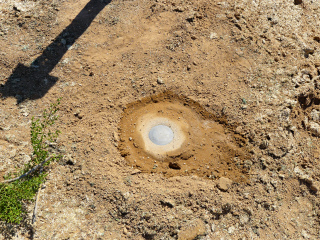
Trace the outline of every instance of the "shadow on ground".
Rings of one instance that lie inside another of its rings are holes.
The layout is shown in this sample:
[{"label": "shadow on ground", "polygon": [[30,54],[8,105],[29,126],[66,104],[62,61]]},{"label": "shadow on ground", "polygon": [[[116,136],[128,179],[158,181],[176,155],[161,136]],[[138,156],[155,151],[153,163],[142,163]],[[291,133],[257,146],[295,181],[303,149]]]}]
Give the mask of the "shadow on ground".
[{"label": "shadow on ground", "polygon": [[69,26],[66,27],[44,51],[40,56],[33,61],[30,67],[24,65],[20,63],[18,64],[4,85],[0,86],[0,93],[3,99],[11,96],[16,98],[18,104],[28,99],[32,100],[42,98],[58,80],[58,78],[50,75],[50,73],[62,58],[63,56],[75,42],[86,30],[97,15],[103,10],[105,6],[111,2],[111,0],[90,0],[87,4],[74,19]]},{"label": "shadow on ground", "polygon": [[24,237],[26,237],[26,239],[33,239],[34,233],[34,229],[31,223],[31,219],[28,218],[26,214],[24,214],[23,218],[20,224],[13,224],[7,223],[0,221],[0,231],[4,238],[5,239],[13,239],[17,237],[16,235],[18,232],[23,234]]}]

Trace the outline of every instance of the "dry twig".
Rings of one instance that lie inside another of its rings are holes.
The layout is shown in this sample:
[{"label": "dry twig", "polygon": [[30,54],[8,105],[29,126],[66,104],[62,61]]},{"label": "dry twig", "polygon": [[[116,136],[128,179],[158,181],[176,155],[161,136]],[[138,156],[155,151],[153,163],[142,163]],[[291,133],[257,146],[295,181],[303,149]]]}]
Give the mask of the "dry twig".
[{"label": "dry twig", "polygon": [[15,181],[27,176],[35,171],[40,167],[41,167],[53,157],[51,156],[50,156],[38,165],[33,168],[24,174],[18,177],[11,179],[3,181],[2,183],[7,183]]},{"label": "dry twig", "polygon": [[[41,192],[42,184],[39,188],[39,190],[38,190],[35,202],[35,203],[32,219],[32,223],[33,225],[36,221],[36,216],[38,207],[38,203],[40,195],[40,190]],[[41,167],[40,171],[40,175],[42,173],[43,167]]]}]

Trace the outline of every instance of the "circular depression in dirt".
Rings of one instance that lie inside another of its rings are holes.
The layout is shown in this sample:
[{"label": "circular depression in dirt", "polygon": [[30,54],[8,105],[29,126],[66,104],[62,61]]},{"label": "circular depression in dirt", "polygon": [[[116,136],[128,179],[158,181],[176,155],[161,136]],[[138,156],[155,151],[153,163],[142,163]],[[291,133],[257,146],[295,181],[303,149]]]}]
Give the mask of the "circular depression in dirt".
[{"label": "circular depression in dirt", "polygon": [[232,127],[203,108],[196,102],[184,96],[179,96],[169,92],[146,98],[139,101],[129,104],[124,111],[120,124],[120,141],[118,147],[121,153],[126,159],[129,165],[142,171],[152,173],[158,172],[169,176],[194,174],[212,178],[226,176],[236,181],[242,181],[246,179],[246,170],[243,166],[243,162],[249,158],[246,148],[244,147],[246,140],[233,132]]}]

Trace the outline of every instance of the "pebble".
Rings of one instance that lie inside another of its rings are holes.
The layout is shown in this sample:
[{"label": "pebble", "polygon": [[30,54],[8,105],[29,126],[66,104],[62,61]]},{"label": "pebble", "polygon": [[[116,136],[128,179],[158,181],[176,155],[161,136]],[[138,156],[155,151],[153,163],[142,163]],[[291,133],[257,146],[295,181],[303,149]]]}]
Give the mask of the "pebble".
[{"label": "pebble", "polygon": [[167,206],[171,208],[175,207],[175,201],[173,199],[167,198],[166,199],[160,200],[161,204]]},{"label": "pebble", "polygon": [[319,121],[320,121],[320,111],[319,111],[315,109],[313,109],[310,114],[312,120],[316,122]]},{"label": "pebble", "polygon": [[117,132],[115,130],[113,133],[114,141],[119,142],[120,140],[120,138]]},{"label": "pebble", "polygon": [[235,228],[236,227],[232,226],[228,228],[228,232],[229,234],[233,234],[235,230]]},{"label": "pebble", "polygon": [[26,154],[22,154],[22,159],[21,159],[23,163],[28,163],[31,159],[31,157],[30,156]]},{"label": "pebble", "polygon": [[71,154],[66,154],[68,155],[65,155],[66,164],[71,165],[75,165],[76,163],[76,159],[73,158]]},{"label": "pebble", "polygon": [[211,225],[211,231],[214,232],[215,231],[215,227],[216,227],[214,223]]},{"label": "pebble", "polygon": [[240,215],[240,223],[244,225],[245,224],[248,222],[249,222],[249,218],[248,214],[247,214],[243,213],[245,214]]},{"label": "pebble", "polygon": [[15,3],[13,7],[14,9],[15,10],[21,12],[26,12],[27,10],[27,9],[24,5],[23,3]]},{"label": "pebble", "polygon": [[217,185],[218,188],[222,191],[228,191],[232,184],[232,180],[231,180],[228,178],[222,177],[220,178],[216,181]]},{"label": "pebble", "polygon": [[309,125],[310,130],[315,136],[320,137],[320,126],[319,124],[314,122],[310,122]]},{"label": "pebble", "polygon": [[9,158],[12,158],[16,156],[16,149],[12,149],[14,150],[9,151]]},{"label": "pebble", "polygon": [[211,32],[210,35],[210,39],[217,39],[218,37],[217,33]]},{"label": "pebble", "polygon": [[136,169],[132,171],[131,174],[132,175],[134,175],[140,173],[142,172],[138,169]]},{"label": "pebble", "polygon": [[159,77],[157,79],[157,83],[160,84],[164,84],[165,83],[163,79]]},{"label": "pebble", "polygon": [[309,239],[310,237],[310,235],[304,230],[302,230],[301,233],[302,237],[306,239]]},{"label": "pebble", "polygon": [[169,164],[169,168],[174,169],[180,170],[181,168],[180,164],[176,162],[170,162]]},{"label": "pebble", "polygon": [[315,192],[318,192],[320,188],[320,182],[316,181],[313,181],[310,187],[311,190]]},{"label": "pebble", "polygon": [[79,119],[82,119],[84,117],[84,113],[80,112],[82,111],[78,111],[73,114]]},{"label": "pebble", "polygon": [[5,135],[5,140],[9,142],[13,140],[15,137],[16,136],[12,134],[9,134]]}]

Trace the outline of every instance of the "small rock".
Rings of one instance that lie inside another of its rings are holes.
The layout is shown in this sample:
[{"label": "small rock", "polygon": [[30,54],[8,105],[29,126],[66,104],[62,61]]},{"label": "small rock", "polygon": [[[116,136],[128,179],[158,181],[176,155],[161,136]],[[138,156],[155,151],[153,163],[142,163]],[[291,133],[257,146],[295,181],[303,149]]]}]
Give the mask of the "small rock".
[{"label": "small rock", "polygon": [[233,234],[235,230],[235,228],[236,227],[232,226],[228,228],[228,232],[229,234]]},{"label": "small rock", "polygon": [[195,18],[196,13],[194,11],[190,11],[187,16],[186,19],[188,22],[193,22]]},{"label": "small rock", "polygon": [[15,137],[16,136],[12,134],[9,134],[5,135],[5,140],[9,142],[13,140]]},{"label": "small rock", "polygon": [[310,184],[312,184],[312,180],[309,175],[305,174],[298,166],[294,168],[294,171],[300,180],[308,182]]},{"label": "small rock", "polygon": [[310,130],[315,136],[320,137],[320,126],[319,124],[314,122],[310,122],[309,124],[309,128]]},{"label": "small rock", "polygon": [[113,133],[114,141],[119,142],[120,140],[120,138],[117,132],[115,130]]},{"label": "small rock", "polygon": [[267,149],[269,144],[267,140],[264,140],[264,142],[263,140],[259,146],[259,148],[263,150],[263,149]]},{"label": "small rock", "polygon": [[76,160],[73,158],[71,154],[67,154],[66,156],[65,154],[66,164],[69,165],[75,165],[76,164]]},{"label": "small rock", "polygon": [[164,84],[164,80],[162,78],[158,77],[157,79],[157,83],[160,84]]},{"label": "small rock", "polygon": [[192,152],[188,151],[184,152],[183,152],[180,157],[180,158],[184,160],[188,160],[190,158],[194,155]]},{"label": "small rock", "polygon": [[179,6],[177,6],[177,7],[173,9],[173,11],[178,12],[184,12],[185,9],[183,7]]},{"label": "small rock", "polygon": [[211,231],[214,232],[215,230],[215,224],[213,223],[211,227]]},{"label": "small rock", "polygon": [[320,188],[320,183],[316,181],[313,181],[310,187],[311,190],[315,192],[318,192]]},{"label": "small rock", "polygon": [[11,149],[13,150],[9,151],[9,158],[12,158],[16,156],[16,151],[17,153],[16,149]]},{"label": "small rock", "polygon": [[199,219],[198,219],[191,222],[190,222],[179,231],[178,236],[178,240],[192,240],[197,238],[197,237],[206,235],[206,229],[205,225],[203,221]]},{"label": "small rock", "polygon": [[84,115],[81,111],[78,111],[73,114],[78,118],[81,119],[85,116]]},{"label": "small rock", "polygon": [[310,114],[312,120],[316,122],[319,121],[320,121],[320,111],[319,111],[315,109],[313,109]]},{"label": "small rock", "polygon": [[244,213],[245,214],[240,215],[240,223],[244,225],[245,224],[248,222],[249,222],[249,218],[248,214]]},{"label": "small rock", "polygon": [[154,239],[154,238],[157,234],[158,233],[154,230],[148,229],[146,229],[144,233],[146,239]]},{"label": "small rock", "polygon": [[24,163],[28,163],[31,159],[31,157],[29,155],[25,154],[23,154],[22,157],[22,162]]},{"label": "small rock", "polygon": [[169,164],[169,168],[173,169],[180,170],[181,168],[180,164],[176,162],[170,162]]},{"label": "small rock", "polygon": [[167,198],[163,200],[160,200],[161,204],[165,206],[167,206],[171,208],[175,207],[175,201],[173,199]]},{"label": "small rock", "polygon": [[23,3],[15,3],[13,7],[14,10],[20,12],[26,12],[27,10],[27,9],[24,5]]},{"label": "small rock", "polygon": [[212,32],[211,34],[210,32],[210,39],[217,39],[218,37],[216,33]]},{"label": "small rock", "polygon": [[302,230],[301,233],[302,237],[306,239],[310,239],[310,235],[304,230]]},{"label": "small rock", "polygon": [[244,129],[240,126],[239,126],[235,129],[235,133],[240,134],[243,130]]},{"label": "small rock", "polygon": [[308,48],[309,47],[303,49],[305,57],[308,57],[311,53],[311,55],[314,54],[314,49]]},{"label": "small rock", "polygon": [[250,169],[252,167],[253,163],[253,162],[249,160],[245,160],[244,163],[244,167],[248,169]]},{"label": "small rock", "polygon": [[222,191],[229,191],[227,190],[231,187],[232,183],[232,180],[228,179],[230,178],[221,177],[221,178],[217,180],[217,187]]},{"label": "small rock", "polygon": [[136,169],[132,171],[131,174],[132,175],[138,174],[142,172],[138,169]]}]

